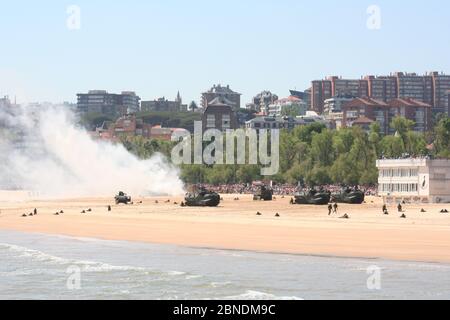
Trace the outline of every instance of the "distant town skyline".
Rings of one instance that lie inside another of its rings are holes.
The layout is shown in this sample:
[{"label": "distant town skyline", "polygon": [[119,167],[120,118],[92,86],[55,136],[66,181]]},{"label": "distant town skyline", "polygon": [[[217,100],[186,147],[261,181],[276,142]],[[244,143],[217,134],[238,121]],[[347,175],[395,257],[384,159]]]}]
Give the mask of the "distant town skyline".
[{"label": "distant town skyline", "polygon": [[[450,42],[445,40],[450,30],[448,23],[449,2],[442,0],[416,1],[412,3],[405,1],[324,1],[320,3],[288,0],[275,2],[250,0],[244,2],[235,0],[225,2],[193,0],[189,2],[178,0],[144,2],[140,1],[117,2],[80,0],[56,3],[44,0],[38,3],[21,1],[3,3],[0,23],[0,35],[2,39],[2,55],[0,61],[0,96],[7,95],[21,103],[41,101],[60,102],[76,102],[76,94],[95,89],[111,92],[134,91],[144,100],[152,100],[164,96],[172,101],[180,91],[184,104],[194,100],[199,104],[203,93],[215,84],[230,85],[231,89],[242,94],[242,106],[251,101],[253,96],[264,90],[270,90],[281,98],[289,95],[289,89],[305,90],[311,86],[311,81],[334,75],[356,79],[366,75],[386,75],[397,71],[423,73],[431,71],[450,73]],[[370,19],[380,18],[374,29],[370,27]],[[379,9],[379,17],[372,11],[373,6]]]}]

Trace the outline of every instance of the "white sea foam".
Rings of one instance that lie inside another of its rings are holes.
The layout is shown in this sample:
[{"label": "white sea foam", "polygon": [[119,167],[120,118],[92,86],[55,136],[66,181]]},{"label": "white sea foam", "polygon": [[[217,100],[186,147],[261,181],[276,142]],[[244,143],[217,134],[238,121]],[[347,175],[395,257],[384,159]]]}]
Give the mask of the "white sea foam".
[{"label": "white sea foam", "polygon": [[169,270],[168,275],[173,276],[177,276],[184,275],[187,273],[180,271],[170,271]]},{"label": "white sea foam", "polygon": [[212,282],[210,283],[211,287],[216,288],[230,285],[233,283],[229,281],[225,281],[223,282]]},{"label": "white sea foam", "polygon": [[229,300],[302,300],[304,299],[294,296],[278,296],[271,294],[263,292],[251,290],[247,290],[245,293],[238,295],[225,297],[224,299]]},{"label": "white sea foam", "polygon": [[140,272],[148,275],[153,273],[158,274],[165,274],[169,276],[185,275],[187,273],[180,271],[158,271],[150,268],[134,266],[118,266],[100,262],[84,260],[68,259],[59,257],[36,250],[10,244],[0,243],[0,249],[2,248],[14,253],[16,253],[15,257],[28,259],[49,264],[65,265],[70,266],[72,265],[79,266],[82,272],[93,273],[97,273],[115,271],[123,271]]}]

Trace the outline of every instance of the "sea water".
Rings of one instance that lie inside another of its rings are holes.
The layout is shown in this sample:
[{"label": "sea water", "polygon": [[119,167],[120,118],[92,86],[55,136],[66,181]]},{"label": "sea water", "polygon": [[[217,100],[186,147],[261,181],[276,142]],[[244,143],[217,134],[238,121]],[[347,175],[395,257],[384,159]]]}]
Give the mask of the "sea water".
[{"label": "sea water", "polygon": [[309,256],[192,248],[177,246],[118,241],[113,241],[0,231],[0,299],[216,299],[427,299],[450,299],[450,265],[419,262],[403,262],[383,260]]}]

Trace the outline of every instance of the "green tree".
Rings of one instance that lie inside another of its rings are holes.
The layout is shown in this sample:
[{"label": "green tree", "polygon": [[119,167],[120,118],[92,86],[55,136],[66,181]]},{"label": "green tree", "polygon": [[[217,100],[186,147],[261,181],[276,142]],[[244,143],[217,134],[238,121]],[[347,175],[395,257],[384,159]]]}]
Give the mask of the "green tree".
[{"label": "green tree", "polygon": [[370,127],[369,138],[369,142],[377,158],[381,156],[381,150],[380,143],[382,138],[381,131],[381,127],[379,123],[380,122],[374,122]]},{"label": "green tree", "polygon": [[441,157],[450,158],[450,117],[442,117],[434,130],[435,138],[434,147],[435,155]]},{"label": "green tree", "polygon": [[189,110],[192,110],[190,111],[195,112],[198,108],[198,106],[195,101],[191,101],[190,105],[189,106]]},{"label": "green tree", "polygon": [[311,147],[311,154],[313,161],[320,166],[331,166],[334,160],[333,143],[333,132],[327,129],[322,131],[321,133],[317,133],[313,134],[312,138]]},{"label": "green tree", "polygon": [[291,105],[286,106],[283,108],[282,109],[281,115],[284,116],[292,117],[296,117],[301,115],[301,108],[300,106],[295,104],[291,104]]},{"label": "green tree", "polygon": [[402,139],[404,144],[406,144],[406,135],[408,131],[411,131],[414,126],[414,122],[403,117],[398,116],[392,119],[390,126],[396,133],[396,135],[399,135]]},{"label": "green tree", "polygon": [[382,153],[385,157],[390,158],[397,158],[401,156],[401,155],[405,153],[405,149],[403,141],[401,137],[389,135],[384,137],[383,138],[381,142],[382,149]]}]

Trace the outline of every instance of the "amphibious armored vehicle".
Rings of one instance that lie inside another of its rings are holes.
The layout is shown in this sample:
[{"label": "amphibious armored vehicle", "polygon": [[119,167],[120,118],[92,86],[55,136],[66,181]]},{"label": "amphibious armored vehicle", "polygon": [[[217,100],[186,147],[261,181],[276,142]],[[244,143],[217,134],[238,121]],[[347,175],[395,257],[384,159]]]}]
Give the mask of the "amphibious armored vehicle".
[{"label": "amphibious armored vehicle", "polygon": [[273,200],[273,192],[272,188],[262,185],[259,189],[253,196],[253,200],[258,201],[258,200],[271,201]]},{"label": "amphibious armored vehicle", "polygon": [[186,194],[185,200],[185,204],[186,206],[195,207],[215,207],[219,205],[221,199],[219,194],[215,192],[208,191],[205,189],[200,189],[199,191],[192,193],[190,193]]},{"label": "amphibious armored vehicle", "polygon": [[295,194],[294,198],[295,198],[294,204],[298,204],[319,205],[325,205],[329,203],[330,201],[331,195],[330,197],[330,192],[323,190],[318,191],[314,190],[310,190],[307,192],[302,192]]},{"label": "amphibious armored vehicle", "polygon": [[332,202],[351,204],[361,204],[363,203],[365,198],[365,194],[363,191],[356,189],[347,188],[342,190],[342,191],[338,193],[332,194],[331,199]]},{"label": "amphibious armored vehicle", "polygon": [[118,204],[127,204],[131,202],[131,197],[127,195],[127,194],[121,191],[115,197],[115,203]]}]

